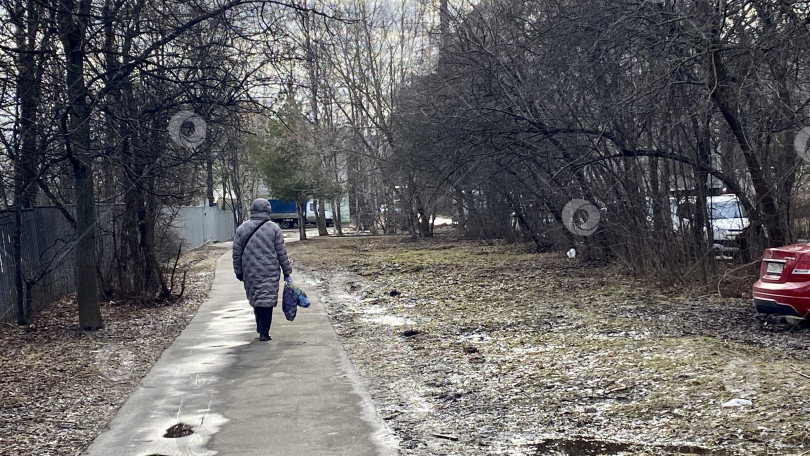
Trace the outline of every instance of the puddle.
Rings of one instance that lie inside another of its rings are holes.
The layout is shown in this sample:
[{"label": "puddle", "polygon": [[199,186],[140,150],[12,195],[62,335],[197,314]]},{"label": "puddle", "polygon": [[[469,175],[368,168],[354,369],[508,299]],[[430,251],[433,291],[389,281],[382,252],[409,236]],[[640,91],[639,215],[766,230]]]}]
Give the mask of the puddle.
[{"label": "puddle", "polygon": [[570,455],[587,456],[633,454],[637,454],[643,451],[660,450],[669,454],[688,455],[703,455],[724,456],[729,454],[723,451],[716,451],[701,447],[686,445],[665,445],[655,446],[587,439],[548,439],[536,446],[536,456],[551,455]]},{"label": "puddle", "polygon": [[194,433],[192,426],[183,423],[179,423],[170,427],[164,435],[163,437],[168,438],[179,438],[183,437],[188,436]]}]

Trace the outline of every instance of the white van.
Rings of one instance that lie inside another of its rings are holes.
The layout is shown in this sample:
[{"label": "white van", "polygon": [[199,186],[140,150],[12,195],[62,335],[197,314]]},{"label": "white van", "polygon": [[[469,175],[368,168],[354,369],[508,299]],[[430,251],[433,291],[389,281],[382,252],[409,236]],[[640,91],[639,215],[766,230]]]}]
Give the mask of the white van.
[{"label": "white van", "polygon": [[[317,224],[315,209],[315,202],[311,200],[306,203],[306,219],[308,224]],[[326,208],[325,213],[325,218],[327,226],[331,226],[334,224],[332,212]]]},{"label": "white van", "polygon": [[736,195],[730,194],[710,197],[707,198],[707,212],[709,216],[713,230],[714,248],[722,252],[732,251],[736,251],[740,249],[737,239],[742,232],[749,226],[749,221],[742,206],[739,201]]},{"label": "white van", "polygon": [[[722,253],[739,251],[740,247],[737,240],[740,235],[749,225],[749,221],[737,196],[732,194],[706,197],[707,212],[713,231],[713,248]],[[673,197],[671,201],[673,227],[677,231],[690,225],[691,220],[684,218],[690,211],[686,209],[683,214],[679,210],[684,210],[686,205],[694,205],[694,197],[692,197],[689,204],[683,201],[677,201]]]}]

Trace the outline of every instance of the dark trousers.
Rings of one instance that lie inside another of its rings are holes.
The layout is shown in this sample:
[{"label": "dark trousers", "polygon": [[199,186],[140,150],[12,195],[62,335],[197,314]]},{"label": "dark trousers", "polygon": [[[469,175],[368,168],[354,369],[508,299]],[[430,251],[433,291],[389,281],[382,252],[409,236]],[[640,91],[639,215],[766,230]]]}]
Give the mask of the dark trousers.
[{"label": "dark trousers", "polygon": [[273,307],[254,307],[254,312],[256,320],[257,326],[257,331],[260,335],[264,334],[265,335],[269,334],[272,318]]}]

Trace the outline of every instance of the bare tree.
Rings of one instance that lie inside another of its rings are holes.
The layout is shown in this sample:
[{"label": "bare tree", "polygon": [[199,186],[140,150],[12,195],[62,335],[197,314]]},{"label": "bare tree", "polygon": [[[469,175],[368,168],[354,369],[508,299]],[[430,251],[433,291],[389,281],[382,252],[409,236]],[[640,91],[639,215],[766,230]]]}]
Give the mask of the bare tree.
[{"label": "bare tree", "polygon": [[[546,248],[549,215],[561,226],[561,209],[570,199],[588,199],[603,208],[600,229],[585,238],[562,230],[560,238],[586,246],[596,257],[618,259],[639,270],[694,270],[695,261],[710,268],[711,226],[703,204],[693,204],[687,216],[693,223],[673,232],[671,200],[702,201],[720,186],[737,195],[749,214],[753,239],[761,231],[772,245],[789,242],[789,209],[800,163],[789,138],[806,118],[807,74],[802,64],[808,32],[800,25],[807,16],[806,7],[759,1],[712,2],[703,0],[683,3],[655,2],[618,3],[605,1],[563,2],[541,1],[482,2],[447,30],[437,71],[413,83],[400,100],[400,162],[418,183],[450,188],[463,219],[477,218],[474,227],[488,226],[486,235],[507,236],[518,226],[541,249]],[[446,160],[431,160],[431,148]]]}]

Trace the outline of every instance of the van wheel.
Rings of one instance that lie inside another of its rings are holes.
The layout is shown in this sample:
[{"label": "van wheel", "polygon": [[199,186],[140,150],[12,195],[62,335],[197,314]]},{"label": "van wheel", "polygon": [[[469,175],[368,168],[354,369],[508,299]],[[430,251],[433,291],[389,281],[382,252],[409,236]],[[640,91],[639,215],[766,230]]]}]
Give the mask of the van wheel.
[{"label": "van wheel", "polygon": [[290,229],[294,227],[294,222],[290,221],[283,221],[281,227],[284,229]]}]

